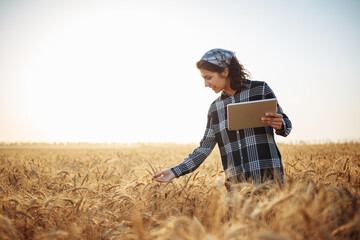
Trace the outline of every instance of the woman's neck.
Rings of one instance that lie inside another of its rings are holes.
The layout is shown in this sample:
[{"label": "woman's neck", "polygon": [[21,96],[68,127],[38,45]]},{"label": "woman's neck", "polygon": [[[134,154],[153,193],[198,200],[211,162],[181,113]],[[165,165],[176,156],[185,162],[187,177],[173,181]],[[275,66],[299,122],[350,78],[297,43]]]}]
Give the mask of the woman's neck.
[{"label": "woman's neck", "polygon": [[237,90],[233,90],[230,86],[230,81],[227,81],[227,83],[224,89],[225,92],[231,95],[234,95],[236,91]]}]

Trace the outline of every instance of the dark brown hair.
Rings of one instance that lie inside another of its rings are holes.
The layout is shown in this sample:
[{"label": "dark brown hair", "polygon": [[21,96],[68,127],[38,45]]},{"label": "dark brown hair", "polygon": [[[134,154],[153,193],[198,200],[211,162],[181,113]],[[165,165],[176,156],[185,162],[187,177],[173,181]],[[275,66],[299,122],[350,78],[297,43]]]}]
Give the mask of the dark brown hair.
[{"label": "dark brown hair", "polygon": [[[245,79],[250,78],[251,78],[251,74],[244,68],[242,64],[239,63],[238,59],[234,56],[233,56],[230,63],[228,68],[229,70],[230,85],[231,89],[240,91],[241,89],[242,83]],[[221,67],[204,60],[201,60],[196,63],[197,68],[200,69],[204,69],[210,71],[219,73],[220,74],[226,69]]]}]

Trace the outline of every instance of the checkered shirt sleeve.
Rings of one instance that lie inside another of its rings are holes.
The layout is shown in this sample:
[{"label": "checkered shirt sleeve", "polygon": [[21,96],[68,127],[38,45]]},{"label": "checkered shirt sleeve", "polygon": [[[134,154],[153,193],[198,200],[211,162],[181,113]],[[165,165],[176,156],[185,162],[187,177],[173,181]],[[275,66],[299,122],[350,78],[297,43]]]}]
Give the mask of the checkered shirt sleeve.
[{"label": "checkered shirt sleeve", "polygon": [[216,141],[214,131],[212,124],[211,114],[208,114],[207,120],[207,124],[205,132],[203,137],[201,141],[200,142],[200,146],[193,151],[182,163],[172,168],[171,169],[177,178],[178,177],[182,175],[184,175],[197,169],[213,150],[216,144]]}]

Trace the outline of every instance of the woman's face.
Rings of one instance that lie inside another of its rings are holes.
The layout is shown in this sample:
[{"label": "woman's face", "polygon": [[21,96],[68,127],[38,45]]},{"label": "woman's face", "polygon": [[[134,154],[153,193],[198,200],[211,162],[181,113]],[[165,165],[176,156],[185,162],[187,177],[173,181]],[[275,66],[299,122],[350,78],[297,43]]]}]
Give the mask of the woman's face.
[{"label": "woman's face", "polygon": [[202,78],[204,78],[205,87],[210,87],[215,93],[219,93],[221,91],[229,85],[229,82],[227,78],[228,76],[228,69],[226,69],[221,73],[214,72],[207,70],[203,69],[199,69],[199,70],[201,74]]}]

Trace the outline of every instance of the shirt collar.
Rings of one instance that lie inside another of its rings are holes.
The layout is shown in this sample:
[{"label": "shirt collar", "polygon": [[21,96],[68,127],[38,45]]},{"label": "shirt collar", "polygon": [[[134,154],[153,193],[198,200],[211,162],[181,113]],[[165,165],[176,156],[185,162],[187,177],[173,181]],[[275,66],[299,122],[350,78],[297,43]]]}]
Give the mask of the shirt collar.
[{"label": "shirt collar", "polygon": [[251,84],[250,80],[246,79],[245,78],[242,82],[242,84],[241,84],[243,88],[245,88],[249,89]]},{"label": "shirt collar", "polygon": [[[243,90],[244,89],[249,89],[251,84],[250,81],[251,80],[245,79],[244,79],[241,84]],[[222,91],[221,95],[221,99],[224,99],[222,100],[226,99],[226,98],[231,96],[231,94],[227,93],[224,91]],[[235,94],[239,93],[238,89],[235,93]]]}]

